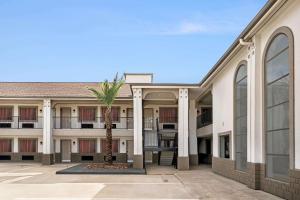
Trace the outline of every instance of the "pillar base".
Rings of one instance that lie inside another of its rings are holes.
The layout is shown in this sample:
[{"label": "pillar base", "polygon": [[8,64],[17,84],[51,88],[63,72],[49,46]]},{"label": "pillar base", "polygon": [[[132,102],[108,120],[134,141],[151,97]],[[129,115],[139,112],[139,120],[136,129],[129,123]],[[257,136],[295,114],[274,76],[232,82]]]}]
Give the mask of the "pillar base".
[{"label": "pillar base", "polygon": [[198,155],[196,154],[192,155],[189,155],[189,161],[190,165],[195,166],[197,166],[199,164],[198,161]]},{"label": "pillar base", "polygon": [[143,163],[143,155],[134,155],[133,158],[133,168],[142,169],[144,168]]},{"label": "pillar base", "polygon": [[43,154],[42,157],[42,164],[45,165],[50,165],[54,164],[54,154]]},{"label": "pillar base", "polygon": [[178,157],[177,162],[177,166],[178,170],[189,170],[189,157]]}]

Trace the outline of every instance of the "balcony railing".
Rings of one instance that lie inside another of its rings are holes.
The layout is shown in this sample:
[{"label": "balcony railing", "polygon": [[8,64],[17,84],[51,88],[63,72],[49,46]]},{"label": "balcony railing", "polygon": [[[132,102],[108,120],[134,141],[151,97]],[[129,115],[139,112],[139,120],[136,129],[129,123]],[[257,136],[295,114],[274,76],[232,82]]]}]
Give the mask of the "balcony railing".
[{"label": "balcony railing", "polygon": [[207,112],[203,113],[197,117],[197,127],[198,129],[206,126],[212,124],[212,112]]},{"label": "balcony railing", "polygon": [[24,117],[16,116],[11,116],[13,117],[8,117],[4,119],[3,118],[1,119],[0,117],[0,128],[4,128],[19,129],[38,129],[42,129],[43,127],[43,117],[37,117],[34,119],[24,119]]},{"label": "balcony railing", "polygon": [[[54,117],[53,124],[53,128],[56,129],[104,129],[106,128],[104,118],[102,117],[96,117],[95,119],[89,120],[85,120],[81,119],[78,117]],[[133,129],[133,118],[131,117],[121,117],[116,120],[112,120],[112,128],[115,129]]]},{"label": "balcony railing", "polygon": [[144,117],[144,130],[156,130],[158,128],[159,130],[164,129],[177,129],[177,117],[170,117],[162,119],[158,118],[148,117]]}]

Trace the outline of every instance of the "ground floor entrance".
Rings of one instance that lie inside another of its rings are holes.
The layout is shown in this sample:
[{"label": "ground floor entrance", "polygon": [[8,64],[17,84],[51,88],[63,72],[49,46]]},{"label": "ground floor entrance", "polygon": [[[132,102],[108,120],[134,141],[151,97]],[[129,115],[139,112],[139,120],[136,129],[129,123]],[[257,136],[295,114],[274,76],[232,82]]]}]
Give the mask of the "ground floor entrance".
[{"label": "ground floor entrance", "polygon": [[197,138],[198,158],[199,165],[200,164],[212,164],[212,138],[211,136],[209,137],[205,137]]},{"label": "ground floor entrance", "polygon": [[61,140],[61,156],[62,160],[60,161],[65,162],[71,162],[71,140]]}]

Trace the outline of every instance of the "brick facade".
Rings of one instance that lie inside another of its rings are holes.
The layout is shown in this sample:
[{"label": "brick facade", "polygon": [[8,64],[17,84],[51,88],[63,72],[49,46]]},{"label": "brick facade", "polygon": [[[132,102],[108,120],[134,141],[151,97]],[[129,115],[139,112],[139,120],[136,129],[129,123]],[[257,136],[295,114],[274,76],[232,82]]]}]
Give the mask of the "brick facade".
[{"label": "brick facade", "polygon": [[253,163],[248,163],[248,168],[247,172],[242,172],[235,170],[235,163],[233,160],[213,157],[212,168],[214,172],[223,176],[234,180],[242,183],[253,189],[262,190],[285,199],[297,200],[300,199],[300,170],[290,170],[289,175],[289,182],[283,182],[272,179],[266,177],[265,168],[265,164]]},{"label": "brick facade", "polygon": [[[0,156],[10,156],[11,159],[9,160],[0,160],[0,162],[41,162],[42,160],[42,153],[0,153]],[[22,156],[33,156],[33,160],[24,160],[21,158],[25,158]]]}]

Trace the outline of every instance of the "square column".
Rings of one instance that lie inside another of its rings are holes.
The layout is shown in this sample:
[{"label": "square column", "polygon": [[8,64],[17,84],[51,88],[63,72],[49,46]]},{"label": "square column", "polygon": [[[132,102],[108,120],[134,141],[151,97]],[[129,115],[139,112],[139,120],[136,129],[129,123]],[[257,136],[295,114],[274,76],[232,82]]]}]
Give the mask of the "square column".
[{"label": "square column", "polygon": [[133,89],[133,104],[134,128],[134,148],[133,167],[136,168],[143,168],[143,115],[142,96],[142,89],[140,88],[137,88]]},{"label": "square column", "polygon": [[50,165],[54,163],[53,148],[52,126],[52,117],[51,100],[49,99],[44,99],[43,106],[43,149],[42,164],[46,165]]},{"label": "square column", "polygon": [[197,140],[197,135],[196,131],[197,125],[197,116],[196,101],[194,100],[190,100],[189,103],[189,161],[191,165],[198,165],[198,157]]},{"label": "square column", "polygon": [[248,131],[247,140],[247,153],[248,171],[250,175],[249,184],[248,186],[253,189],[260,189],[260,175],[261,165],[263,162],[263,140],[262,138],[264,133],[261,122],[263,118],[262,115],[262,94],[263,96],[262,90],[263,86],[262,79],[262,68],[260,54],[261,56],[260,39],[259,35],[257,35],[252,38],[253,44],[248,46],[248,60],[247,58],[248,66],[247,65],[248,73],[248,106],[247,104],[248,112],[248,126],[247,133]]},{"label": "square column", "polygon": [[188,142],[189,134],[189,106],[188,89],[184,88],[185,89],[181,88],[180,90],[179,88],[178,107],[178,162],[177,166],[179,170],[185,170],[189,169],[189,145],[188,147],[189,140]]}]

